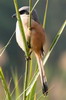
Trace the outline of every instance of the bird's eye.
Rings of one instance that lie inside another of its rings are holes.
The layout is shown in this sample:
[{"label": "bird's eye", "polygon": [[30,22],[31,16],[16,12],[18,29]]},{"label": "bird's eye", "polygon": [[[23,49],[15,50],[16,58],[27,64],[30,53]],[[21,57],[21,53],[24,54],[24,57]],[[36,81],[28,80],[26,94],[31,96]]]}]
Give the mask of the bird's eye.
[{"label": "bird's eye", "polygon": [[20,12],[19,10],[20,15],[25,14],[27,14],[28,16],[29,12],[25,10],[21,10]]},{"label": "bird's eye", "polygon": [[[20,15],[24,14],[29,15],[29,12],[26,10],[22,10],[18,12],[20,13]],[[14,14],[13,13],[12,18],[15,18],[16,16],[16,14]]]}]

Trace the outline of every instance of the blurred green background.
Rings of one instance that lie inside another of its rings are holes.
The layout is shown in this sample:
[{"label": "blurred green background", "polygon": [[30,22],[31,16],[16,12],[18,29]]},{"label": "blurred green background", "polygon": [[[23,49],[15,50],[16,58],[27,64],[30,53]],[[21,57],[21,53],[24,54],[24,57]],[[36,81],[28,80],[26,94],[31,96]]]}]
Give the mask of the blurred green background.
[{"label": "blurred green background", "polygon": [[[53,83],[57,82],[57,84],[59,87],[60,88],[61,84],[58,83],[61,83],[66,84],[66,73],[65,75],[66,71],[66,28],[65,28],[62,35],[54,49],[46,65],[46,72],[48,79],[49,83],[53,84]],[[15,68],[17,70],[18,74],[19,77],[22,74],[24,74],[25,66],[24,68],[25,64],[25,57],[23,51],[21,50],[16,42],[15,36],[14,36],[10,44],[6,50],[0,58],[0,66],[2,66],[5,76],[7,80],[10,80],[11,76],[12,78],[11,73],[13,69],[15,72]],[[46,32],[48,40],[47,40],[48,42],[47,51],[49,47],[52,42],[52,41],[54,38],[54,37],[58,31],[65,20],[66,18],[66,0],[49,0],[48,10],[47,17],[46,28]],[[15,12],[14,3],[13,5],[13,0],[0,0],[0,50],[5,44],[6,46],[6,44],[15,30],[16,20],[17,19],[12,18],[12,16]],[[40,22],[42,25],[43,20],[45,7],[46,1],[47,0],[40,0],[37,6],[36,7],[37,12],[38,12]],[[29,5],[28,4],[28,0],[18,0],[19,8],[23,6]],[[66,94],[65,95],[63,91],[62,93],[64,94],[63,97],[64,98],[59,99],[58,97],[54,99],[52,99],[54,97],[51,97],[51,99],[52,100],[66,100],[66,96],[65,96]],[[63,84],[64,88],[64,90],[66,93],[65,89],[66,86],[64,85]],[[33,4],[34,4],[36,0],[33,0]],[[57,77],[55,82],[54,78]],[[62,81],[62,82],[59,81],[63,80]],[[54,93],[56,92],[51,92]],[[58,81],[57,79],[58,77]],[[62,90],[58,90],[60,91]]]}]

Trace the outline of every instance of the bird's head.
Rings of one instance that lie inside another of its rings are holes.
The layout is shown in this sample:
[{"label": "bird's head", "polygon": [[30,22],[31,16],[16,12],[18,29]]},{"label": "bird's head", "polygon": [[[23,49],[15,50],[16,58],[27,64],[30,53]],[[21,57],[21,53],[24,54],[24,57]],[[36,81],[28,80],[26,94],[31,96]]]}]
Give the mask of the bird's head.
[{"label": "bird's head", "polygon": [[[29,16],[29,6],[24,6],[19,9],[20,16]],[[32,14],[32,19],[37,22],[39,22],[37,13],[35,9],[33,10],[31,16]],[[12,17],[16,17],[16,13],[15,15],[14,13]]]}]

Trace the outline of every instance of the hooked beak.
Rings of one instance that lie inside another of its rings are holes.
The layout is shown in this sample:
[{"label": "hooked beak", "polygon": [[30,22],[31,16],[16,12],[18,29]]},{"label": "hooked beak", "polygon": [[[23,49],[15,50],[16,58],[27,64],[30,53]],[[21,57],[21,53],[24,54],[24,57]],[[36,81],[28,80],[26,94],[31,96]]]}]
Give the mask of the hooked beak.
[{"label": "hooked beak", "polygon": [[16,13],[12,15],[12,18],[16,18]]}]

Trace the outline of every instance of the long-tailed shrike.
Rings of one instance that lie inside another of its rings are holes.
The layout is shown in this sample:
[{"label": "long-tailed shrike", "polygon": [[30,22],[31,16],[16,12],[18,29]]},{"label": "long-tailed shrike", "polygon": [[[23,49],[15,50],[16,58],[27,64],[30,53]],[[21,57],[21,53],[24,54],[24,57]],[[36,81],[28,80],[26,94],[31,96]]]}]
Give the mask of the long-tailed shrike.
[{"label": "long-tailed shrike", "polygon": [[[23,24],[26,40],[28,42],[30,38],[30,46],[32,51],[34,52],[37,59],[39,72],[40,73],[40,77],[42,86],[43,93],[46,94],[48,93],[48,89],[47,80],[43,66],[42,56],[43,58],[44,54],[43,56],[44,52],[45,37],[45,31],[42,26],[39,22],[36,10],[33,10],[32,14],[31,23],[31,29],[29,29],[29,7],[27,6],[23,6],[25,7],[21,7],[19,10],[20,16]],[[18,44],[23,51],[25,51],[25,50],[22,37],[20,31],[18,21],[17,19],[16,26],[16,40]],[[13,17],[16,17],[16,14],[14,14]]]}]

